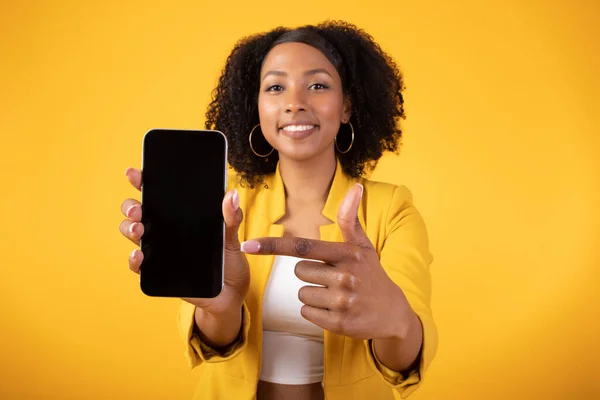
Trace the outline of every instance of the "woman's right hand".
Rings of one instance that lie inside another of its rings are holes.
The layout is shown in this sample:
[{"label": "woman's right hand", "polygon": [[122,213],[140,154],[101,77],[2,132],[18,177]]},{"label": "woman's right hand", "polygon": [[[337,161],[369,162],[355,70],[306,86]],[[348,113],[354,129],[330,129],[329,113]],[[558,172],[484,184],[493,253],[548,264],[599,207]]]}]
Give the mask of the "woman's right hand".
[{"label": "woman's right hand", "polygon": [[[239,311],[249,290],[250,276],[249,266],[244,253],[240,252],[240,244],[238,238],[238,229],[243,219],[243,215],[239,205],[238,191],[234,190],[226,193],[223,200],[222,210],[226,227],[225,240],[224,285],[220,294],[214,298],[187,298],[183,299],[210,314],[217,316]],[[120,232],[139,247],[140,239],[144,233],[144,227],[141,222],[142,211],[140,202],[134,199],[127,199],[121,204],[121,209],[126,218],[120,225]],[[144,255],[140,249],[134,249],[129,258],[129,268],[139,274]],[[129,181],[137,190],[141,190],[142,171],[134,168],[128,168],[125,173]],[[202,254],[197,254],[198,263],[202,263]]]}]

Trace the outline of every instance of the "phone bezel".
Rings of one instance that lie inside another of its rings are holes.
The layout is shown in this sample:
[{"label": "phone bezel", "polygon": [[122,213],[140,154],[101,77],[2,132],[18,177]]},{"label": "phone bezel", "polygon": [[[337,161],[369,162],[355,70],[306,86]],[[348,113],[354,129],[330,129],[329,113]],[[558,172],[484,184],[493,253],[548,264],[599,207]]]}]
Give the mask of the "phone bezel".
[{"label": "phone bezel", "polygon": [[[141,202],[143,210],[144,189],[143,178],[143,173],[145,162],[145,156],[146,138],[153,133],[158,132],[193,132],[201,134],[204,133],[216,133],[220,134],[224,142],[224,152],[223,179],[224,185],[223,190],[223,194],[227,193],[228,181],[228,171],[229,167],[228,162],[228,143],[226,135],[222,132],[217,130],[195,129],[182,129],[160,128],[152,128],[143,135],[142,144],[142,181],[140,189]],[[221,248],[221,283],[219,291],[213,296],[204,298],[213,298],[218,296],[222,291],[224,286],[225,266],[225,235],[226,229],[225,222],[223,221],[221,234],[223,239],[222,241],[223,245]],[[140,268],[140,288],[143,293],[150,297],[154,297],[175,298],[180,297],[193,298],[195,297],[183,296],[174,296],[160,295],[149,293],[144,289],[142,268]],[[142,249],[143,243],[143,235],[140,239],[140,249]]]}]

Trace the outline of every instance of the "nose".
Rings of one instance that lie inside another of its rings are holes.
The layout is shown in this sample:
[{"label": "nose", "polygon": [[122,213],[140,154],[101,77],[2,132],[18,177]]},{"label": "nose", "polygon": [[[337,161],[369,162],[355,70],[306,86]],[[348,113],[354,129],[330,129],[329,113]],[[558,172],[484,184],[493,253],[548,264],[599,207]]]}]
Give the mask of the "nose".
[{"label": "nose", "polygon": [[295,88],[291,88],[287,90],[287,95],[285,101],[285,113],[296,113],[302,111],[306,111],[307,107],[305,94],[301,89]]}]

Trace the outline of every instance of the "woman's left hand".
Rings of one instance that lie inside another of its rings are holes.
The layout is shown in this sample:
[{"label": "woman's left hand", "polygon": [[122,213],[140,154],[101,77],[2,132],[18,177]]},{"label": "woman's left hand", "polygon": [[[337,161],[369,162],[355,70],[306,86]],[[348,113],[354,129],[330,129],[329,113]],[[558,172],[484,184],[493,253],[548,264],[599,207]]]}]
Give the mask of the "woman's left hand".
[{"label": "woman's left hand", "polygon": [[305,260],[296,264],[295,275],[303,281],[323,286],[304,286],[299,290],[298,297],[304,305],[301,310],[301,316],[317,325],[334,333],[356,339],[376,339],[403,338],[410,329],[414,314],[402,291],[388,276],[381,265],[376,251],[360,224],[358,218],[358,209],[363,189],[362,185],[357,184],[349,190],[338,211],[337,220],[345,241],[340,243],[298,238],[259,238],[242,243],[242,250],[249,254],[274,255],[284,255],[323,261],[323,262]]}]

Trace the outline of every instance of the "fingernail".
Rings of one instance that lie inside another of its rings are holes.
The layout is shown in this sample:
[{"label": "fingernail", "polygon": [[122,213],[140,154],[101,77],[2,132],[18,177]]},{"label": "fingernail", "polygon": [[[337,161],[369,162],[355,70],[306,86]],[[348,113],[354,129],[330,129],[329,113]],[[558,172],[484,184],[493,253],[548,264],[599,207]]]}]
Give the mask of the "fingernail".
[{"label": "fingernail", "polygon": [[260,249],[260,244],[258,241],[250,240],[251,241],[246,241],[242,243],[241,244],[241,251],[247,253],[257,253]]},{"label": "fingernail", "polygon": [[137,249],[135,249],[131,252],[130,256],[130,260],[134,260],[135,258],[136,253]]},{"label": "fingernail", "polygon": [[130,215],[133,209],[136,205],[134,204],[135,205],[131,205],[126,211],[126,213],[125,213],[128,218],[130,218],[131,215]]},{"label": "fingernail", "polygon": [[362,184],[358,183],[356,185],[360,187],[360,193],[359,198],[363,198],[362,197],[364,191],[364,188]]},{"label": "fingernail", "polygon": [[232,196],[232,205],[234,209],[234,210],[238,210],[239,206],[239,197],[237,189],[234,189],[234,192]]},{"label": "fingernail", "polygon": [[133,168],[129,167],[125,170],[124,174],[127,176],[128,176],[129,171]]},{"label": "fingernail", "polygon": [[128,228],[130,234],[133,235],[134,235],[134,226],[138,223],[133,223],[129,226],[129,230]]}]

